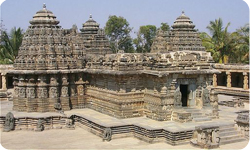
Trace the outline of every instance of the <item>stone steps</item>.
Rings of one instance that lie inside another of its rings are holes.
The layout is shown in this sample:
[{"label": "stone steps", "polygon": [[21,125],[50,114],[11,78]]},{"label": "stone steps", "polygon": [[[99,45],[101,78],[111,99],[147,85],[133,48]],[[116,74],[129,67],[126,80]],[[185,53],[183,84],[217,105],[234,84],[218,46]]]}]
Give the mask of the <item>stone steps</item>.
[{"label": "stone steps", "polygon": [[201,111],[202,110],[200,110],[196,108],[192,108],[186,107],[187,108],[183,108],[183,110],[189,113],[191,113],[192,119],[193,117],[193,122],[199,122],[206,121],[210,121],[213,119],[211,118],[210,118],[204,115]]},{"label": "stone steps", "polygon": [[192,113],[192,116],[199,116],[203,114],[199,112],[198,112],[196,113]]},{"label": "stone steps", "polygon": [[220,127],[220,133],[223,132],[227,132],[234,131],[236,130],[232,127],[227,127],[229,128],[223,128],[221,129]]},{"label": "stone steps", "polygon": [[220,145],[222,145],[234,143],[239,142],[247,140],[246,139],[240,136],[236,136],[238,137],[233,137],[222,139],[224,138],[221,138]]},{"label": "stone steps", "polygon": [[221,133],[220,131],[220,137],[232,135],[237,135],[239,133],[237,131],[233,130],[234,131],[223,132]]},{"label": "stone steps", "polygon": [[230,123],[232,124],[223,125],[219,127],[221,131],[221,129],[233,128],[232,127],[234,128],[235,124],[234,123]]},{"label": "stone steps", "polygon": [[197,116],[190,115],[194,118],[192,119],[196,118],[196,119],[200,118],[204,118],[204,116],[200,115],[195,115]]},{"label": "stone steps", "polygon": [[[193,120],[194,122],[211,121],[212,119],[211,118],[208,118],[206,116],[203,116],[203,118],[193,118]],[[204,117],[205,117],[205,118]]]},{"label": "stone steps", "polygon": [[222,145],[232,143],[240,142],[245,140],[247,139],[243,138],[241,134],[239,134],[239,131],[238,133],[234,126],[234,124],[228,124],[230,125],[220,126],[219,132],[220,138],[220,145]]}]

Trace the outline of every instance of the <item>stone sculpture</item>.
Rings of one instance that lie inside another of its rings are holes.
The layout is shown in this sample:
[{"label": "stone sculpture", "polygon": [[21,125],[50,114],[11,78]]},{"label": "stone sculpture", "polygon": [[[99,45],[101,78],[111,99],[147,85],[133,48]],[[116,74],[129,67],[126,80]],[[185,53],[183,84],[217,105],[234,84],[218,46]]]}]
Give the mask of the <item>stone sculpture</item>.
[{"label": "stone sculpture", "polygon": [[71,129],[75,129],[74,123],[72,118],[68,118],[67,120],[66,118],[66,128]]},{"label": "stone sculpture", "polygon": [[182,105],[182,100],[181,102],[182,95],[180,91],[180,90],[179,86],[174,94],[174,103],[175,107],[181,107]]},{"label": "stone sculpture", "polygon": [[15,120],[14,115],[10,112],[9,112],[6,114],[4,127],[3,132],[8,132],[12,130],[14,130],[15,124]]},{"label": "stone sculpture", "polygon": [[111,141],[112,137],[112,132],[111,128],[105,128],[103,134],[103,141]]},{"label": "stone sculpture", "polygon": [[197,147],[204,148],[208,149],[215,148],[219,147],[220,142],[219,131],[219,127],[217,126],[197,126],[199,127],[195,127],[195,132],[194,130],[193,136],[190,142],[191,144],[192,145]]},{"label": "stone sculpture", "polygon": [[210,103],[210,93],[208,89],[206,88],[204,88],[202,92],[202,98],[203,104],[204,106],[208,106]]},{"label": "stone sculpture", "polygon": [[38,119],[37,123],[37,127],[36,127],[35,131],[43,131],[44,129],[44,125],[43,124],[44,120],[42,119]]}]

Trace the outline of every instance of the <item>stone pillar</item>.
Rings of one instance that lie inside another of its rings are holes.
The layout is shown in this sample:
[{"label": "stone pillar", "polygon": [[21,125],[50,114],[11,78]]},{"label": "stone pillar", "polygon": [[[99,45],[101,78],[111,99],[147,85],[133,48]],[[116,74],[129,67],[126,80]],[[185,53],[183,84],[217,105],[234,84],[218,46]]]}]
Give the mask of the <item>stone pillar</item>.
[{"label": "stone pillar", "polygon": [[59,84],[57,80],[58,80],[58,79],[57,75],[50,75],[49,93],[49,103],[48,110],[52,112],[53,111],[59,110],[61,109],[61,105],[59,99],[59,90],[58,86]]},{"label": "stone pillar", "polygon": [[36,112],[37,110],[37,106],[36,91],[35,93],[36,89],[36,81],[35,76],[29,75],[26,80],[29,81],[26,84],[26,96],[27,100],[26,103],[27,111],[30,112]]},{"label": "stone pillar", "polygon": [[74,74],[69,74],[69,80],[70,78],[69,83],[70,100],[71,108],[77,108],[78,104],[78,97],[77,93],[76,80],[77,80],[78,80],[79,76],[77,76],[77,79],[76,79],[76,75]]},{"label": "stone pillar", "polygon": [[27,111],[26,108],[27,110],[26,103],[27,100],[26,95],[26,83],[27,85],[26,80],[27,82],[25,75],[19,75],[18,78],[19,81],[17,85],[18,87],[18,111]]},{"label": "stone pillar", "polygon": [[227,87],[230,88],[231,86],[231,72],[226,72],[227,76]]},{"label": "stone pillar", "polygon": [[62,74],[62,80],[61,95],[60,97],[62,109],[65,111],[68,110],[70,110],[69,95],[69,88],[68,75],[66,74]]},{"label": "stone pillar", "polygon": [[3,74],[1,75],[2,77],[2,90],[7,90],[6,79],[6,74],[1,73]]},{"label": "stone pillar", "polygon": [[37,95],[38,99],[37,100],[38,106],[37,111],[40,112],[45,112],[49,111],[49,106],[48,93],[47,80],[45,75],[40,75],[38,76],[37,91]]},{"label": "stone pillar", "polygon": [[244,79],[243,82],[243,87],[245,90],[249,89],[248,85],[249,81],[248,80],[248,76],[247,72],[243,72]]},{"label": "stone pillar", "polygon": [[[85,88],[84,86],[85,82],[83,81],[81,73],[78,73],[78,79],[76,83],[77,91],[77,108],[84,108],[85,106],[85,98],[84,96],[85,92]],[[74,106],[73,107],[74,109]]]},{"label": "stone pillar", "polygon": [[15,75],[13,78],[14,81],[13,82],[14,89],[13,98],[13,110],[18,111],[18,96],[19,92],[18,85],[18,79]]},{"label": "stone pillar", "polygon": [[213,86],[216,87],[217,87],[217,74],[213,74]]}]

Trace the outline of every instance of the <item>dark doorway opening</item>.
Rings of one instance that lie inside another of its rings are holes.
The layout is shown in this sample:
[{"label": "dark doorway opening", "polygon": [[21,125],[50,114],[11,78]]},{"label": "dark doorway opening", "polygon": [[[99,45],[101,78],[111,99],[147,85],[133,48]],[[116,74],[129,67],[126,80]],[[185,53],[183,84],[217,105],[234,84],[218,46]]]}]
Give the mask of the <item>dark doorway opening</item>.
[{"label": "dark doorway opening", "polygon": [[243,81],[244,83],[243,79],[244,81],[243,73],[233,72],[231,72],[231,83],[232,87],[244,88],[243,87]]},{"label": "dark doorway opening", "polygon": [[7,88],[14,88],[13,83],[13,76],[7,76]]},{"label": "dark doorway opening", "polygon": [[188,85],[180,85],[180,91],[182,95],[182,99],[181,97],[182,102],[182,106],[185,106],[183,107],[187,106],[188,91]]},{"label": "dark doorway opening", "polygon": [[217,75],[217,85],[220,86],[227,86],[227,77],[226,72],[222,72],[222,73]]}]

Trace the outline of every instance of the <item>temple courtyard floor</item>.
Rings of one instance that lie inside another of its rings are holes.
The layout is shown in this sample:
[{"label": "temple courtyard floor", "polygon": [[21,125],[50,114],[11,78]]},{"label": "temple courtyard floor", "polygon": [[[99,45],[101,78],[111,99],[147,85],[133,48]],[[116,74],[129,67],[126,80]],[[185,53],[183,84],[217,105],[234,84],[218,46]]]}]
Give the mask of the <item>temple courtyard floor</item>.
[{"label": "temple courtyard floor", "polygon": [[[1,132],[1,144],[4,148],[9,149],[199,149],[194,147],[189,144],[179,145],[173,146],[164,142],[154,143],[151,144],[140,140],[134,137],[115,138],[108,142],[103,142],[101,138],[80,127],[76,127],[75,130],[57,129],[45,130],[41,132],[37,132],[24,130],[17,130],[9,132]],[[167,129],[172,131],[176,131],[190,129],[194,129],[195,126],[204,125],[214,125],[233,124],[237,116],[237,112],[244,110],[249,110],[248,104],[245,104],[245,108],[236,108],[223,106],[219,106],[220,119],[214,119],[211,121],[197,122],[179,123],[172,121],[164,121],[160,122],[143,117],[124,119],[117,119],[90,109],[74,109],[70,111],[63,112],[68,116],[75,114],[82,116],[99,124],[107,126],[112,126],[128,124],[135,124],[141,126],[145,128],[158,129]],[[11,110],[15,117],[29,116],[32,117],[43,117],[57,115],[64,115],[56,112],[52,113],[29,113],[12,111],[12,101],[1,101],[1,117],[7,114]],[[242,149],[247,146],[248,142],[246,139],[245,141],[223,145],[221,145],[219,149]],[[231,100],[233,97],[229,96],[219,95],[219,101]]]}]

